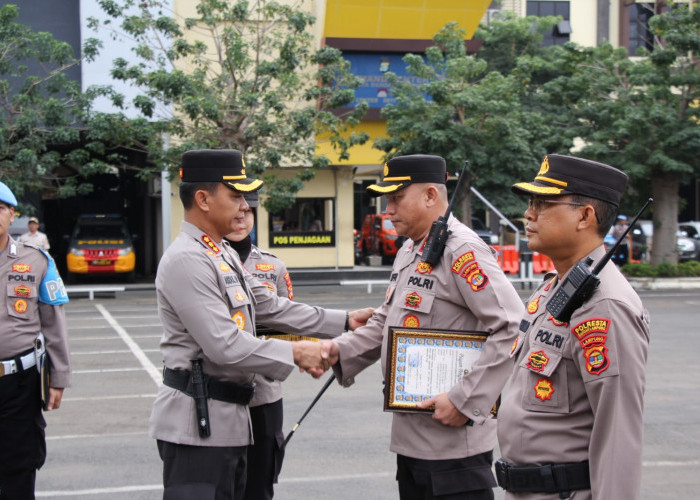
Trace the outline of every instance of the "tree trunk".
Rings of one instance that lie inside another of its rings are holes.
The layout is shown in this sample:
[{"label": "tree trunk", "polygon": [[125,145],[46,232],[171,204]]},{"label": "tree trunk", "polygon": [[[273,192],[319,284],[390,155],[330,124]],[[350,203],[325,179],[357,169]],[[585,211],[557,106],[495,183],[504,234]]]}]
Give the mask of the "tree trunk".
[{"label": "tree trunk", "polygon": [[678,228],[679,190],[680,180],[678,174],[672,173],[662,173],[660,174],[652,174],[652,192],[654,200],[653,223],[652,264],[657,265],[666,262],[676,265],[678,261],[677,239],[676,235]]}]

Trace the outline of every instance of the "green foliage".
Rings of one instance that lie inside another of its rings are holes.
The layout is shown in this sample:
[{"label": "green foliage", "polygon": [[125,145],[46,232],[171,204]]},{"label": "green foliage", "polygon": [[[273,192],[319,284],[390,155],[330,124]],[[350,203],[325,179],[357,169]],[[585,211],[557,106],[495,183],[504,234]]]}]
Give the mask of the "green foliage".
[{"label": "green foliage", "polygon": [[[80,63],[69,44],[54,39],[50,33],[32,31],[29,27],[17,23],[18,7],[8,4],[0,7],[0,85],[0,105],[4,111],[0,115],[0,179],[11,187],[19,199],[31,192],[40,192],[45,196],[66,197],[90,192],[93,187],[88,180],[90,174],[108,172],[121,163],[119,157],[107,157],[106,153],[121,144],[137,145],[138,141],[150,141],[147,127],[140,123],[135,126],[119,115],[108,117],[93,114],[90,103],[97,96],[110,94],[108,88],[95,88],[83,93],[78,82],[69,78],[67,71]],[[88,38],[84,43],[82,58],[88,60],[96,56],[101,42]],[[32,213],[35,208],[20,205],[20,211]]]},{"label": "green foliage", "polygon": [[502,187],[515,179],[531,175],[544,153],[537,145],[534,134],[540,128],[541,120],[521,107],[521,99],[528,77],[517,71],[507,75],[489,69],[489,61],[466,53],[464,43],[464,31],[454,23],[449,23],[434,37],[435,45],[426,50],[425,58],[410,53],[404,57],[408,73],[423,82],[416,85],[391,73],[386,74],[397,102],[384,108],[382,115],[387,121],[388,137],[375,140],[374,147],[385,152],[387,158],[399,154],[425,153],[444,156],[450,172],[458,172],[466,159],[470,162],[465,187],[467,194],[471,183],[484,190],[488,198],[510,215],[521,214],[524,208],[523,202]]},{"label": "green foliage", "polygon": [[[331,109],[345,107],[354,99],[353,89],[361,82],[348,72],[348,64],[337,50],[327,47],[315,51],[311,29],[315,18],[298,7],[267,0],[230,1],[199,0],[195,17],[184,19],[175,18],[165,2],[148,2],[101,0],[100,5],[110,17],[107,27],[115,25],[114,37],[127,36],[136,41],[135,55],[115,60],[112,76],[138,88],[140,93],[133,103],[146,118],[159,120],[174,138],[170,149],[150,148],[150,155],[158,167],[176,171],[183,150],[200,148],[234,148],[244,152],[249,175],[264,177],[267,209],[277,209],[290,205],[295,195],[313,175],[315,169],[328,163],[328,159],[319,157],[315,150],[315,134],[326,133],[342,158],[347,158],[349,147],[367,140],[366,134],[344,134],[347,127],[356,125],[367,108],[364,104],[342,116]],[[293,180],[279,179],[270,171],[284,166],[306,166]]]},{"label": "green foliage", "polygon": [[627,263],[621,269],[624,274],[630,277],[700,277],[700,262],[696,261],[686,261],[676,265],[666,262],[662,262],[659,266],[654,266],[648,263]]}]

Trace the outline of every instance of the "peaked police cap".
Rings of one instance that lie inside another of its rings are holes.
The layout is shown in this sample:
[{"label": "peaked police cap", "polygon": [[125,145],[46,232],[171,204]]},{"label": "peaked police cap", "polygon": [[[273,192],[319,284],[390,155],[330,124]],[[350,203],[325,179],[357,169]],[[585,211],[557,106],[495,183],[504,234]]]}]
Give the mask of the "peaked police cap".
[{"label": "peaked police cap", "polygon": [[416,154],[394,157],[385,163],[382,181],[367,187],[368,195],[373,196],[378,196],[396,192],[414,183],[430,183],[445,184],[447,179],[446,164],[444,159],[440,156]]},{"label": "peaked police cap", "polygon": [[525,194],[543,196],[557,196],[575,194],[597,199],[610,203],[618,207],[622,196],[626,189],[628,182],[628,176],[620,170],[609,165],[585,159],[566,155],[550,154],[543,159],[539,171],[532,182],[519,182],[512,186],[512,191],[517,194]]},{"label": "peaked police cap", "polygon": [[249,178],[246,176],[245,161],[241,152],[233,149],[223,149],[219,150],[206,149],[186,151],[182,156],[180,175],[182,181],[195,183],[202,182],[220,182],[237,191],[244,192],[252,192],[258,190],[263,184],[262,180]]}]

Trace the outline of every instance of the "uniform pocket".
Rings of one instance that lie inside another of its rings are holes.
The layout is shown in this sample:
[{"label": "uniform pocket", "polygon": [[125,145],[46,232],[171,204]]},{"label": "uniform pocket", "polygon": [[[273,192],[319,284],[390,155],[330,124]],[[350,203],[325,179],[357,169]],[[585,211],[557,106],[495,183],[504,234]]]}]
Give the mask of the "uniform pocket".
[{"label": "uniform pocket", "polygon": [[37,292],[34,284],[8,284],[6,289],[7,297],[7,312],[9,316],[27,321],[32,315],[31,311],[35,309],[37,298]]},{"label": "uniform pocket", "polygon": [[556,368],[549,376],[527,370],[527,376],[523,378],[524,387],[521,388],[523,396],[523,406],[526,410],[540,412],[545,412],[565,414],[570,412],[566,365],[558,362]]}]

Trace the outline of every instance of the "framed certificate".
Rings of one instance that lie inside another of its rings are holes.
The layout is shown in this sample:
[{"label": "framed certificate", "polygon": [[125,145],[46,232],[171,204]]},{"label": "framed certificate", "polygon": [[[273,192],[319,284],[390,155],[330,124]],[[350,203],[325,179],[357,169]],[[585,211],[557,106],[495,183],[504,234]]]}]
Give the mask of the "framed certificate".
[{"label": "framed certificate", "polygon": [[433,330],[399,327],[389,327],[386,369],[386,389],[384,411],[432,413],[433,409],[421,409],[416,406],[418,402],[449,390],[470,371],[474,363],[480,356],[488,336],[485,332],[469,331]]}]

